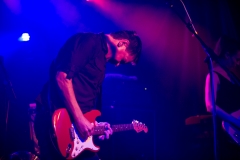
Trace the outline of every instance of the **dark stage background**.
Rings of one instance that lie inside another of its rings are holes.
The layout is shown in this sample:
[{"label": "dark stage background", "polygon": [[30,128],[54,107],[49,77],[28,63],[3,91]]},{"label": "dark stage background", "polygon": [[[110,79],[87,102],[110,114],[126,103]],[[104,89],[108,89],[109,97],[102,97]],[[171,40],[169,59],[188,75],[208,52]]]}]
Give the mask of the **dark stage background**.
[{"label": "dark stage background", "polygon": [[[204,61],[206,55],[199,42],[192,35],[178,17],[165,3],[172,2],[175,9],[187,20],[187,18],[180,1],[148,0],[47,0],[38,1],[18,0],[5,0],[0,2],[0,54],[3,58],[3,62],[16,95],[16,99],[11,99],[9,107],[8,129],[7,136],[4,136],[6,128],[5,124],[7,107],[6,88],[7,83],[1,71],[0,78],[0,114],[1,134],[0,138],[1,150],[0,155],[21,150],[30,150],[27,108],[29,103],[33,102],[48,78],[48,69],[51,62],[66,39],[77,32],[103,32],[107,33],[121,29],[136,30],[143,41],[143,52],[139,64],[133,67],[128,65],[117,67],[108,64],[106,73],[116,76],[106,77],[103,86],[103,99],[102,116],[99,120],[108,121],[113,124],[122,123],[130,123],[134,118],[146,124],[149,129],[149,133],[136,133],[132,131],[114,134],[109,141],[101,142],[102,147],[99,154],[105,159],[155,160],[160,159],[195,159],[200,152],[203,157],[205,152],[199,142],[192,144],[196,140],[192,137],[196,132],[185,125],[185,118],[206,113],[204,102],[204,91],[205,77],[208,73],[207,65]],[[203,40],[212,48],[221,34],[227,34],[239,39],[240,31],[239,16],[240,18],[239,4],[232,0],[184,0],[186,6],[196,29]],[[18,38],[24,32],[28,32],[31,36],[29,42],[19,42]],[[211,120],[204,125],[211,128]],[[127,79],[128,76],[134,76],[137,78]],[[125,75],[120,78],[117,74]]]}]

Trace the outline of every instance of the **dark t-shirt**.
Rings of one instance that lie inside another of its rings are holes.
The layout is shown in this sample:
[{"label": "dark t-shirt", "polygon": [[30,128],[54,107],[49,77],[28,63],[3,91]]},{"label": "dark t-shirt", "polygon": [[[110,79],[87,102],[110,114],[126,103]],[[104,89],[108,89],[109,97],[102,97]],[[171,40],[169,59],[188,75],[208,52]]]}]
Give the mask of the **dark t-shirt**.
[{"label": "dark t-shirt", "polygon": [[[218,106],[229,114],[236,111],[240,109],[240,87],[236,84],[234,84],[227,79],[219,73],[215,72],[213,72],[217,74],[219,78],[220,84],[217,89],[217,94],[216,105]],[[217,118],[217,122],[218,136],[220,141],[232,141],[231,139],[225,131],[223,130],[222,125],[222,119],[218,117]]]},{"label": "dark t-shirt", "polygon": [[232,83],[220,74],[216,72],[215,72],[218,76],[219,77],[220,85],[217,91],[217,95],[216,104],[225,111],[230,114],[240,109],[240,87],[236,84],[234,84]]},{"label": "dark t-shirt", "polygon": [[[50,69],[50,85],[46,85],[46,91],[48,86],[50,86],[50,92],[51,106],[55,107],[53,109],[65,107],[62,95],[61,95],[57,86],[55,77],[57,72],[60,71],[67,73],[67,78],[72,79],[73,86],[75,95],[78,103],[83,113],[85,113],[96,107],[97,102],[100,104],[101,102],[96,100],[99,98],[100,101],[102,81],[104,80],[106,60],[105,56],[108,51],[107,46],[106,38],[104,33],[95,34],[93,33],[78,33],[69,38],[60,50],[56,58],[52,63]],[[40,101],[44,101],[40,95]],[[45,103],[47,100],[45,98]]]},{"label": "dark t-shirt", "polygon": [[[230,114],[240,109],[240,87],[236,84],[231,83],[230,81],[220,74],[216,72],[215,72],[218,76],[219,77],[220,85],[218,86],[216,104],[218,106],[225,111]],[[220,119],[217,115],[217,131],[218,149],[219,159],[239,159],[240,157],[239,151],[239,147],[225,131],[223,130],[222,125],[222,119]]]}]

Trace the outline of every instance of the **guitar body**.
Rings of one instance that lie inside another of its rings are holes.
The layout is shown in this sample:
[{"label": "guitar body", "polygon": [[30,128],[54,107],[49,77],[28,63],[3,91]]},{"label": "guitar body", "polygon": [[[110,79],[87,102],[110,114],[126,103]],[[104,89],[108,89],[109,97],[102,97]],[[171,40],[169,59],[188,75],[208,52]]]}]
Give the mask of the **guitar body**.
[{"label": "guitar body", "polygon": [[[222,122],[222,126],[223,128],[230,136],[239,146],[240,144],[240,130],[236,128],[227,122],[223,121]],[[236,118],[239,119],[240,117],[240,110],[237,111],[232,113],[231,115]]]},{"label": "guitar body", "polygon": [[[73,159],[77,157],[79,155],[85,150],[90,150],[94,152],[97,152],[100,148],[94,145],[93,142],[92,136],[91,136],[86,139],[81,139],[78,135],[75,130],[74,125],[71,121],[70,117],[66,109],[62,108],[57,110],[53,113],[52,119],[52,123],[59,151],[60,151],[61,155],[67,159]],[[85,117],[89,122],[94,124],[96,118],[101,115],[100,111],[96,110],[93,110],[83,115],[85,116]]]},{"label": "guitar body", "polygon": [[[68,160],[74,159],[80,155],[83,151],[88,150],[95,152],[99,151],[99,147],[94,145],[93,140],[93,136],[89,136],[87,139],[83,139],[78,136],[78,134],[75,129],[67,110],[64,108],[60,108],[62,109],[58,109],[53,113],[52,120],[53,131],[55,135],[55,140],[59,150],[61,154],[65,159],[70,159]],[[148,132],[148,127],[134,119],[131,124],[126,124],[112,125],[111,128],[114,132],[126,131],[130,130],[134,130],[138,133],[142,131],[146,133]],[[90,123],[95,124],[95,121],[97,117],[101,115],[100,111],[96,110],[91,111],[84,114],[85,117]],[[106,129],[106,125],[98,125],[94,127],[93,135],[101,135],[105,134]]]}]

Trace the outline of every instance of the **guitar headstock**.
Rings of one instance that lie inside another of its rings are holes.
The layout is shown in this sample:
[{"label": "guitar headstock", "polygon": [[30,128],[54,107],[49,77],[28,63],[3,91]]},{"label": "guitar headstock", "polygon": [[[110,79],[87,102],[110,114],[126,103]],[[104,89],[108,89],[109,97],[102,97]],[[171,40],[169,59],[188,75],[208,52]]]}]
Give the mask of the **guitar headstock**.
[{"label": "guitar headstock", "polygon": [[136,120],[133,120],[132,122],[134,130],[138,133],[142,131],[144,131],[146,134],[148,132],[148,128],[149,127],[145,126],[146,125]]}]

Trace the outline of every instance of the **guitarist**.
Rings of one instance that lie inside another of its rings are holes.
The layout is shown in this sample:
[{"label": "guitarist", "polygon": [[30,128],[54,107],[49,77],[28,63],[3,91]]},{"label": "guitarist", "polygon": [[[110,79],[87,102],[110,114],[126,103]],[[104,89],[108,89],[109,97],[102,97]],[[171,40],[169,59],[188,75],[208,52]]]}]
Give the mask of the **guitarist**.
[{"label": "guitarist", "polygon": [[[240,129],[240,120],[230,114],[236,112],[240,109],[240,87],[238,83],[238,79],[232,73],[235,67],[240,64],[240,45],[238,41],[227,36],[223,36],[219,38],[219,39],[215,47],[215,52],[218,58],[218,63],[214,63],[213,71],[214,71],[213,75],[214,83],[214,90],[216,107],[217,123],[217,144],[218,148],[217,151],[219,159],[229,159],[233,160],[236,159],[240,160],[240,148],[238,148],[236,144],[231,142],[231,139],[223,129],[221,125],[222,125],[222,121],[225,121],[236,127]],[[205,89],[205,101],[206,107],[208,112],[212,112],[212,108],[211,89],[210,75],[208,74],[206,78]]]},{"label": "guitarist", "polygon": [[[93,126],[84,116],[85,113],[90,111],[93,109],[101,109],[100,107],[96,108],[101,102],[102,83],[105,76],[105,68],[107,61],[117,66],[128,63],[136,64],[140,56],[142,45],[140,38],[132,31],[119,31],[110,34],[98,33],[99,34],[91,33],[78,33],[69,38],[60,50],[56,58],[51,65],[50,70],[49,80],[36,100],[38,107],[35,124],[36,135],[38,139],[40,148],[40,158],[45,160],[52,159],[60,159],[55,152],[47,131],[51,128],[51,115],[55,109],[64,107],[68,110],[69,114],[73,120],[73,122],[80,137],[84,139],[92,135],[93,130]],[[94,153],[85,151],[75,159],[84,160],[99,160],[98,156]],[[105,135],[100,136],[100,139],[108,138],[112,133],[109,123],[102,122],[103,125],[107,124],[108,128]]]}]

